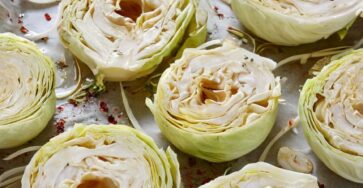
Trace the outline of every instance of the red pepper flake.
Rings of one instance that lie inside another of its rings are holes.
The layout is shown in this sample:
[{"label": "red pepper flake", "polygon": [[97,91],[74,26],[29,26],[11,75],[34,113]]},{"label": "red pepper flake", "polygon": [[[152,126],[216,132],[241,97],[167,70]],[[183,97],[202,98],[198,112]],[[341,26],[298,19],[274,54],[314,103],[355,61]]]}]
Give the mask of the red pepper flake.
[{"label": "red pepper flake", "polygon": [[64,106],[61,105],[57,107],[58,112],[62,112],[64,110]]},{"label": "red pepper flake", "polygon": [[220,19],[224,19],[224,14],[223,14],[218,11],[220,9],[218,7],[214,6],[213,8],[215,13],[216,13],[219,18]]},{"label": "red pepper flake", "polygon": [[56,130],[57,134],[59,134],[63,132],[64,132],[64,130],[65,120],[63,119],[58,119],[60,120],[56,121],[55,126],[56,126]]},{"label": "red pepper flake", "polygon": [[198,168],[196,172],[197,174],[198,175],[202,175],[204,173],[199,169]]},{"label": "red pepper flake", "polygon": [[113,116],[111,115],[109,116],[108,117],[108,122],[112,124],[117,124],[117,122]]},{"label": "red pepper flake", "polygon": [[293,118],[292,120],[291,118],[288,122],[288,126],[290,127],[293,126],[294,122]]},{"label": "red pepper flake", "polygon": [[324,184],[323,184],[318,181],[318,184],[319,188],[324,188],[325,187]]},{"label": "red pepper flake", "polygon": [[26,27],[22,26],[21,25],[20,31],[23,33],[27,33],[29,31]]},{"label": "red pepper flake", "polygon": [[189,157],[188,159],[188,163],[190,167],[192,167],[196,165],[197,163],[196,159],[194,158]]},{"label": "red pepper flake", "polygon": [[47,21],[50,21],[52,19],[50,15],[47,13],[45,13],[44,16]]},{"label": "red pepper flake", "polygon": [[103,101],[101,101],[99,105],[99,109],[102,113],[103,112],[107,113],[109,111],[107,103]]}]

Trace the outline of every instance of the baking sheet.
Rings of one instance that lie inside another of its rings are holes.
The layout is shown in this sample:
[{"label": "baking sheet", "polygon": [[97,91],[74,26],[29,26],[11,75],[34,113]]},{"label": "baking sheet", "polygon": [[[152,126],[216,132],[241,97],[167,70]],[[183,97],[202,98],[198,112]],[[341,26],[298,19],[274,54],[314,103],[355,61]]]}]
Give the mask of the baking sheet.
[{"label": "baking sheet", "polygon": [[[211,180],[218,176],[238,170],[248,163],[256,162],[264,148],[279,130],[286,125],[287,121],[297,116],[297,104],[300,90],[305,81],[309,76],[308,71],[316,59],[304,65],[297,63],[288,64],[276,70],[274,74],[282,77],[282,97],[286,102],[280,105],[276,123],[269,136],[263,144],[255,150],[237,160],[224,163],[211,163],[192,157],[173,148],[178,154],[183,183],[186,188],[198,186]],[[107,91],[97,98],[92,98],[86,102],[77,106],[67,103],[67,100],[58,100],[56,113],[53,119],[39,136],[27,144],[17,148],[6,150],[0,150],[0,159],[13,152],[24,147],[43,144],[63,130],[59,125],[63,121],[65,130],[70,129],[76,123],[99,124],[108,124],[116,121],[120,124],[130,124],[124,111],[120,91],[119,83],[106,83]],[[290,132],[283,137],[273,146],[268,155],[267,162],[277,165],[276,158],[278,149],[283,146],[287,146],[307,154],[314,164],[313,174],[318,177],[319,182],[330,188],[349,188],[362,187],[362,185],[353,183],[342,178],[330,171],[314,155],[305,141],[300,125],[295,132]],[[31,31],[42,32],[52,27],[57,17],[57,3],[45,5],[35,5],[26,1],[15,0],[11,3],[18,7],[22,17],[22,23],[9,26],[7,13],[4,9],[0,9],[0,32],[12,32],[22,36],[20,29],[21,24]],[[263,55],[278,61],[289,56],[337,46],[353,45],[363,37],[361,30],[363,26],[363,19],[358,19],[346,38],[342,42],[336,34],[326,40],[311,44],[295,47],[278,47],[276,51],[266,51]],[[58,41],[57,32],[51,32],[47,41],[37,41],[43,52],[52,58],[55,63],[66,62],[67,67],[57,66],[58,92],[63,88],[70,89],[75,85],[74,74],[74,62],[68,59],[69,54]],[[229,7],[220,0],[211,0],[210,15],[208,23],[209,40],[236,37],[227,33],[227,29],[230,25],[236,28],[243,29]],[[146,133],[152,137],[160,147],[166,148],[169,144],[161,134],[154,121],[151,113],[144,104],[145,98],[151,96],[150,92],[144,91],[134,93],[127,89],[127,96],[134,114]],[[32,155],[31,153],[9,161],[0,160],[0,172],[16,167],[26,165]],[[82,66],[83,78],[92,77],[86,66]],[[46,19],[45,13],[49,14],[51,21]],[[101,108],[101,104],[107,106],[107,111]],[[20,188],[20,183],[12,185]],[[243,46],[251,50],[251,46]]]}]

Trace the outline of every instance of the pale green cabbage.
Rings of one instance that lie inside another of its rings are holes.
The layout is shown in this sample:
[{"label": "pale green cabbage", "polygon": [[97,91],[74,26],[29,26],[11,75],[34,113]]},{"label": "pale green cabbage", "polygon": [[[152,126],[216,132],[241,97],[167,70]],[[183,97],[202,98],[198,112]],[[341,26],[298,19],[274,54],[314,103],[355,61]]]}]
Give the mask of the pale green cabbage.
[{"label": "pale green cabbage", "polygon": [[[270,131],[275,121],[280,93],[280,87],[279,78],[275,78],[271,71],[277,63],[269,59],[261,57],[242,48],[230,41],[225,41],[221,44],[217,41],[212,41],[202,45],[207,48],[201,47],[197,49],[186,49],[181,57],[162,74],[154,99],[154,103],[149,99],[145,102],[154,115],[156,121],[165,137],[180,150],[191,155],[213,162],[222,162],[238,158],[254,149],[261,144]],[[213,43],[218,45],[213,48]]]},{"label": "pale green cabbage", "polygon": [[61,7],[61,21],[58,29],[61,41],[75,56],[88,65],[94,74],[104,74],[106,80],[119,81],[129,81],[150,74],[162,61],[165,58],[176,52],[179,46],[181,50],[187,47],[194,47],[204,42],[206,38],[206,24],[207,16],[206,11],[199,9],[197,0],[96,0],[63,0],[60,5]]},{"label": "pale green cabbage", "polygon": [[319,188],[317,178],[309,174],[300,173],[278,168],[274,166],[267,163],[261,162],[246,165],[239,171],[223,176],[219,177],[212,181],[206,184],[201,186],[200,188],[245,188]]},{"label": "pale green cabbage", "polygon": [[363,49],[353,51],[338,59],[333,61],[328,65],[315,77],[306,82],[301,93],[299,104],[299,113],[306,137],[312,149],[316,154],[332,171],[345,178],[354,182],[363,183],[363,101]]},{"label": "pale green cabbage", "polygon": [[0,34],[0,136],[0,149],[14,147],[23,144],[38,135],[46,126],[48,122],[52,117],[55,111],[56,102],[55,93],[55,70],[54,63],[40,51],[35,44],[25,39],[9,33]]},{"label": "pale green cabbage", "polygon": [[245,27],[258,36],[270,42],[281,45],[291,46],[314,42],[321,39],[326,38],[335,33],[341,30],[348,29],[361,12],[363,8],[363,1],[361,0],[303,0],[231,0],[231,5],[236,15]]},{"label": "pale green cabbage", "polygon": [[177,160],[176,155],[169,147],[166,152],[157,147],[153,140],[148,136],[132,128],[121,125],[88,125],[76,124],[74,128],[53,138],[40,149],[33,157],[26,169],[22,179],[22,188],[53,188],[57,187],[66,188],[135,188],[176,188],[180,187],[180,181],[179,164]]}]

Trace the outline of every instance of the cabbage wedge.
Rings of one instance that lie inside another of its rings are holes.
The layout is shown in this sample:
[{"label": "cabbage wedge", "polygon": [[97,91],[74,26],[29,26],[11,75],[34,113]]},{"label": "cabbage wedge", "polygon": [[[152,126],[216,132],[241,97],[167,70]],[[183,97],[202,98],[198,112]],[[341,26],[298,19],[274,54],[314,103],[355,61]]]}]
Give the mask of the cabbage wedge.
[{"label": "cabbage wedge", "polygon": [[10,33],[4,33],[0,35],[0,136],[0,149],[15,147],[25,143],[35,137],[45,128],[55,111],[56,102],[55,93],[55,70],[54,63],[40,51],[34,43]]},{"label": "cabbage wedge", "polygon": [[332,34],[340,31],[341,38],[343,37],[348,29],[363,10],[363,1],[359,0],[282,0],[231,0],[231,5],[233,10],[238,18],[244,26],[256,35],[272,43],[280,45],[293,46],[307,43],[311,43],[319,40],[327,38]]},{"label": "cabbage wedge", "polygon": [[195,49],[186,49],[181,58],[171,65],[161,76],[153,102],[148,98],[145,103],[150,108],[159,127],[167,139],[180,150],[191,155],[213,162],[223,162],[238,158],[254,149],[261,144],[273,127],[276,116],[278,104],[278,99],[281,93],[279,78],[275,78],[271,71],[277,65],[274,61],[257,55],[237,46],[234,42],[227,40],[223,42],[217,41],[211,41]]},{"label": "cabbage wedge", "polygon": [[217,178],[206,184],[201,186],[200,188],[234,188],[238,187],[243,188],[307,188],[319,188],[317,178],[309,174],[300,173],[287,170],[276,167],[267,163],[261,162],[249,164],[244,167],[239,171],[223,176]]},{"label": "cabbage wedge", "polygon": [[363,49],[354,51],[348,52],[324,67],[320,73],[315,77],[306,82],[301,93],[299,104],[299,113],[306,137],[312,149],[315,153],[325,165],[337,174],[349,180],[363,184],[363,101]]},{"label": "cabbage wedge", "polygon": [[176,154],[169,148],[165,152],[157,147],[153,140],[149,137],[138,131],[129,127],[120,125],[88,125],[76,124],[74,128],[53,138],[47,143],[35,154],[25,170],[22,180],[22,188],[53,188],[57,187],[68,188],[138,188],[142,187],[157,188],[176,188],[180,187],[180,181],[179,164],[176,158]]},{"label": "cabbage wedge", "polygon": [[75,56],[88,65],[95,75],[100,74],[105,75],[105,80],[116,81],[128,81],[148,75],[166,58],[173,54],[177,53],[177,48],[193,47],[197,46],[205,41],[207,32],[206,28],[207,12],[198,7],[198,0],[63,0],[60,4],[61,20],[58,29],[61,41]]}]

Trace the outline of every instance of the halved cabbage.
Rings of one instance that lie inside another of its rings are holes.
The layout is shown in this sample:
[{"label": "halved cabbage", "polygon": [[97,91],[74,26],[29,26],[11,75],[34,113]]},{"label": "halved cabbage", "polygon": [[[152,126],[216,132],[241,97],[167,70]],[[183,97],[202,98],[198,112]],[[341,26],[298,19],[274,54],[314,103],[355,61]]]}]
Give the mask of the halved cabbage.
[{"label": "halved cabbage", "polygon": [[330,35],[343,29],[348,29],[362,11],[363,7],[363,1],[361,0],[303,0],[231,0],[231,6],[239,20],[241,21],[244,26],[258,36],[270,42],[281,45],[291,46],[314,42],[321,39],[329,37]]},{"label": "halved cabbage", "polygon": [[205,11],[201,10],[197,10],[198,6],[197,0],[63,0],[60,5],[61,7],[61,22],[58,28],[60,38],[65,47],[69,49],[75,56],[88,65],[94,74],[104,74],[106,80],[119,81],[129,81],[150,74],[161,63],[164,58],[169,56],[182,45],[181,50],[187,46],[194,47],[204,42],[206,38],[206,23],[207,15]]},{"label": "halved cabbage", "polygon": [[38,135],[46,126],[48,122],[52,117],[55,111],[56,102],[55,93],[55,70],[54,63],[40,51],[35,44],[25,39],[9,33],[0,34],[0,136],[0,149],[14,147],[21,145]]},{"label": "halved cabbage", "polygon": [[233,188],[237,187],[246,188],[272,188],[276,187],[281,188],[319,188],[317,178],[312,175],[285,170],[263,162],[259,162],[246,165],[239,171],[223,176],[219,177],[212,181],[206,184],[201,186],[200,188]]},{"label": "halved cabbage", "polygon": [[22,188],[54,188],[52,187],[93,188],[138,188],[142,187],[159,188],[176,188],[180,187],[180,181],[179,164],[177,160],[176,155],[169,147],[165,153],[162,149],[159,149],[151,138],[140,132],[127,126],[117,125],[88,125],[76,124],[74,128],[53,138],[40,149],[33,157],[26,169],[22,179]]},{"label": "halved cabbage", "polygon": [[[270,131],[275,121],[280,93],[280,87],[279,78],[275,78],[271,71],[277,63],[269,59],[259,56],[239,47],[233,41],[211,41],[196,49],[186,49],[181,57],[162,74],[154,99],[154,105],[149,98],[146,103],[154,115],[156,121],[165,137],[180,150],[194,156],[213,162],[222,162],[238,158],[254,149],[261,144]],[[214,43],[218,45],[213,47]]]},{"label": "halved cabbage", "polygon": [[299,113],[306,137],[312,149],[315,153],[332,171],[345,178],[354,182],[363,183],[363,91],[363,49],[353,51],[338,59],[333,61],[322,70],[316,77],[311,79],[306,82],[301,93],[299,104]]}]

